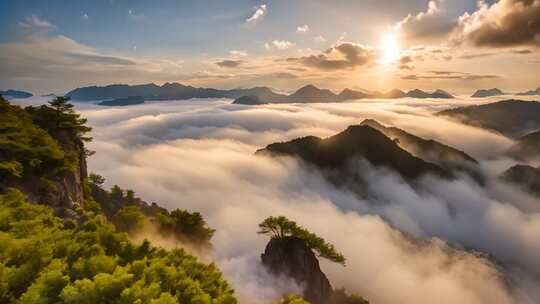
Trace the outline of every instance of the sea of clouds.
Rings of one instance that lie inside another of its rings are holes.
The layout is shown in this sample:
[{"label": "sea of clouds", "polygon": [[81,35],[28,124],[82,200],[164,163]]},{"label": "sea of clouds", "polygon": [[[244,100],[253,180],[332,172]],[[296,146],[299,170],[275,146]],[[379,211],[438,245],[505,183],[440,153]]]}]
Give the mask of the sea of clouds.
[{"label": "sea of clouds", "polygon": [[[323,260],[321,266],[335,288],[345,287],[349,291],[359,293],[374,303],[491,303],[539,303],[540,296],[540,203],[521,190],[499,182],[496,177],[515,162],[500,155],[513,144],[512,140],[497,134],[434,116],[434,112],[456,106],[490,101],[459,99],[453,101],[402,99],[396,101],[378,100],[343,103],[248,106],[232,105],[230,100],[197,100],[150,102],[143,105],[112,108],[88,104],[77,104],[77,108],[89,121],[94,139],[89,148],[98,152],[89,159],[89,169],[106,177],[108,187],[116,184],[133,190],[146,201],[154,201],[167,208],[180,208],[201,212],[212,227],[217,229],[210,258],[218,264],[243,303],[267,303],[287,291],[298,291],[299,287],[285,280],[270,277],[258,263],[268,238],[255,233],[259,222],[270,215],[285,215],[333,243],[347,258],[346,268]],[[273,159],[254,155],[255,151],[271,143],[309,135],[330,136],[367,118],[375,119],[384,124],[398,127],[421,137],[437,140],[466,152],[479,160],[488,179],[484,186],[465,176],[451,181],[426,176],[415,189],[391,171],[373,167],[361,159],[354,164],[370,182],[369,191],[373,199],[361,199],[347,191],[331,185],[317,172],[290,158]]]}]

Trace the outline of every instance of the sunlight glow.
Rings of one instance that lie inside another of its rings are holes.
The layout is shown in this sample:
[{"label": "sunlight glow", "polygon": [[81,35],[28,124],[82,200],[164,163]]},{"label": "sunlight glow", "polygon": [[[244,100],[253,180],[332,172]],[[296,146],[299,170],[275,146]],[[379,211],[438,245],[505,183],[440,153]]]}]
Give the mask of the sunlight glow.
[{"label": "sunlight glow", "polygon": [[381,63],[386,64],[392,64],[398,61],[400,57],[401,53],[399,38],[396,33],[389,33],[384,35],[381,41],[381,46],[380,46],[382,53]]}]

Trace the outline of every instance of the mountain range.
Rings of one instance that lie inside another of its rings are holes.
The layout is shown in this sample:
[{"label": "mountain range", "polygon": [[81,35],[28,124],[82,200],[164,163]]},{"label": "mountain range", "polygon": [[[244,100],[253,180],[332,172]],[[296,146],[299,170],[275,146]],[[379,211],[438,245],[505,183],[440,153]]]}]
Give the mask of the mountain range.
[{"label": "mountain range", "polygon": [[[155,84],[133,85],[116,84],[102,87],[94,86],[78,88],[71,91],[65,95],[76,101],[89,101],[104,100],[120,98],[126,98],[130,96],[138,96],[148,100],[168,100],[175,99],[179,100],[195,98],[225,98],[236,99],[235,104],[285,103],[335,102],[354,99],[369,98],[400,98],[404,97],[425,98],[453,98],[452,95],[442,90],[437,90],[431,93],[426,92],[418,89],[410,91],[406,93],[399,90],[393,90],[386,93],[368,93],[347,89],[337,94],[327,89],[321,89],[311,85],[307,85],[299,89],[290,95],[280,94],[267,87],[257,87],[246,89],[239,89],[225,90],[209,88],[201,88],[183,85],[178,83],[166,83],[161,86]],[[240,98],[246,96],[255,96],[260,100],[256,101],[252,98]]]},{"label": "mountain range", "polygon": [[487,104],[462,107],[446,110],[437,113],[435,115],[452,117],[464,123],[496,131],[510,137],[517,138],[534,130],[540,129],[540,102],[534,101],[515,100],[511,99]]},{"label": "mountain range", "polygon": [[1,91],[0,92],[0,96],[2,96],[8,98],[28,98],[33,96],[33,94],[28,92],[16,90],[8,89],[9,90]]}]

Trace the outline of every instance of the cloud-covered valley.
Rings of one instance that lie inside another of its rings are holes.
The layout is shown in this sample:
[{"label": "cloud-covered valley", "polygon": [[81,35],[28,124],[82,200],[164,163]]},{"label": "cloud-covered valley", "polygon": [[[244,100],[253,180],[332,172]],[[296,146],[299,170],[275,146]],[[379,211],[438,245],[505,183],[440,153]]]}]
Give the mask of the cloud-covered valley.
[{"label": "cloud-covered valley", "polygon": [[[513,163],[509,159],[498,157],[513,144],[512,140],[497,134],[433,116],[434,111],[472,102],[459,99],[448,104],[441,101],[404,99],[397,101],[367,101],[335,104],[269,105],[253,107],[230,104],[230,100],[198,100],[155,102],[126,108],[107,108],[78,103],[78,108],[94,128],[91,148],[97,152],[89,161],[90,170],[105,176],[108,184],[131,188],[144,199],[157,202],[167,208],[183,208],[201,212],[212,227],[217,229],[210,258],[216,262],[233,285],[242,303],[268,302],[286,291],[295,291],[298,287],[270,277],[258,264],[267,239],[255,233],[259,222],[271,215],[285,215],[334,243],[348,259],[346,268],[322,261],[322,266],[335,288],[343,287],[364,296],[374,303],[533,303],[539,301],[540,253],[540,208],[538,201],[520,190],[500,182],[494,177]],[[391,171],[372,167],[361,159],[353,164],[370,181],[368,198],[362,198],[330,184],[317,172],[290,158],[273,159],[254,155],[255,151],[271,143],[309,135],[330,136],[367,118],[373,118],[385,124],[395,126],[422,137],[437,140],[466,152],[478,159],[489,178],[484,187],[464,176],[452,181],[429,177],[422,180],[419,187],[414,189]]]}]

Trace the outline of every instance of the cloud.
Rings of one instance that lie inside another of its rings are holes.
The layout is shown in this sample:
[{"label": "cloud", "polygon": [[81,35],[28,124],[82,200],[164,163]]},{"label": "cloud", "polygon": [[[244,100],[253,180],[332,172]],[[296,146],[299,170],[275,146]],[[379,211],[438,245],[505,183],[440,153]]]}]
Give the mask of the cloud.
[{"label": "cloud", "polygon": [[411,56],[404,56],[400,58],[397,64],[399,69],[404,70],[413,70],[414,68],[414,66],[412,64],[413,60]]},{"label": "cloud", "polygon": [[375,52],[368,49],[360,45],[348,42],[342,42],[325,51],[324,53],[296,58],[288,58],[287,61],[299,63],[305,66],[325,70],[332,70],[353,69],[357,67],[373,64],[375,62],[376,56]]},{"label": "cloud", "polygon": [[274,49],[281,50],[285,50],[290,48],[295,44],[291,42],[284,40],[273,40],[273,41],[269,43],[265,43],[265,48],[268,50]]},{"label": "cloud", "polygon": [[326,42],[327,40],[321,35],[319,35],[314,38],[315,42],[322,43]]},{"label": "cloud", "polygon": [[215,63],[217,65],[222,68],[234,68],[238,67],[244,63],[244,61],[242,60],[223,60]]},{"label": "cloud", "polygon": [[244,57],[248,55],[247,51],[243,50],[232,50],[228,53],[232,56],[235,57]]},{"label": "cloud", "polygon": [[406,80],[462,80],[466,81],[485,80],[489,80],[500,79],[502,76],[494,75],[487,75],[466,73],[462,72],[444,71],[428,71],[429,75],[406,75],[401,77],[401,79]]},{"label": "cloud", "polygon": [[51,23],[46,20],[42,19],[37,16],[33,14],[28,18],[24,20],[26,21],[19,21],[18,25],[23,28],[42,29],[49,30],[47,29],[52,29],[55,27]]},{"label": "cloud", "polygon": [[479,47],[492,47],[497,48],[519,46],[525,45],[540,46],[540,1],[534,0],[502,0],[489,4],[485,1],[481,0],[477,11],[471,14],[466,13],[459,18],[459,22],[453,34],[452,41],[457,44],[466,44]]},{"label": "cloud", "polygon": [[80,60],[87,63],[94,63],[108,65],[135,65],[136,63],[135,61],[125,58],[95,54],[87,53],[74,53],[66,52],[65,55],[66,57],[75,59]]},{"label": "cloud", "polygon": [[132,19],[138,21],[146,19],[146,16],[142,13],[136,13],[134,10],[130,9],[128,11],[128,16]]},{"label": "cloud", "polygon": [[255,11],[250,17],[246,19],[245,24],[248,25],[254,25],[258,23],[263,20],[267,13],[267,5],[265,4],[261,4],[263,5],[258,6]]},{"label": "cloud", "polygon": [[[241,301],[247,303],[269,303],[283,292],[296,288],[274,281],[261,269],[259,260],[267,239],[255,233],[258,222],[270,215],[285,215],[330,241],[349,259],[346,268],[321,260],[321,266],[336,289],[343,286],[366,297],[373,303],[431,303],[437,298],[437,303],[498,304],[537,303],[540,298],[537,288],[540,265],[536,254],[540,248],[540,211],[534,199],[490,177],[484,188],[464,177],[451,181],[428,178],[419,182],[418,188],[412,188],[391,172],[372,167],[360,160],[352,164],[369,181],[367,198],[359,198],[346,191],[333,187],[318,173],[289,158],[275,159],[254,156],[252,152],[267,144],[307,135],[328,136],[366,118],[375,118],[383,123],[400,127],[426,138],[435,139],[473,154],[481,160],[492,158],[512,145],[511,141],[499,135],[431,115],[433,109],[471,103],[457,98],[451,101],[386,101],[382,103],[360,103],[277,105],[254,107],[236,106],[222,100],[167,101],[126,108],[105,109],[89,104],[76,105],[94,128],[91,148],[98,153],[90,159],[89,168],[107,177],[107,185],[117,184],[133,189],[146,200],[158,202],[169,208],[183,208],[201,212],[216,232],[212,257],[231,283]],[[490,257],[503,264],[494,265]],[[395,290],[407,290],[396,295]]]},{"label": "cloud", "polygon": [[84,13],[82,18],[85,20],[88,20],[89,18],[88,14],[86,13]]},{"label": "cloud", "polygon": [[459,56],[459,58],[464,59],[475,59],[479,58],[488,57],[496,55],[496,53],[484,52],[473,52],[471,53],[467,53]]},{"label": "cloud", "polygon": [[34,33],[18,41],[0,43],[0,64],[2,68],[0,72],[0,79],[7,83],[16,83],[40,90],[58,90],[57,92],[83,85],[99,83],[109,83],[128,82],[155,81],[175,79],[182,79],[183,75],[180,72],[178,60],[136,58],[119,54],[108,53],[100,51],[62,35],[52,35],[40,33]]},{"label": "cloud", "polygon": [[308,25],[301,25],[303,26],[298,26],[296,30],[297,33],[304,34],[302,33],[307,33],[310,29]]},{"label": "cloud", "polygon": [[394,27],[399,30],[402,38],[405,43],[412,43],[442,41],[453,28],[455,23],[446,16],[445,15],[445,11],[442,7],[445,1],[443,0],[432,0],[428,2],[428,7],[425,12],[421,12],[415,15],[410,14],[405,18],[397,23]]}]

